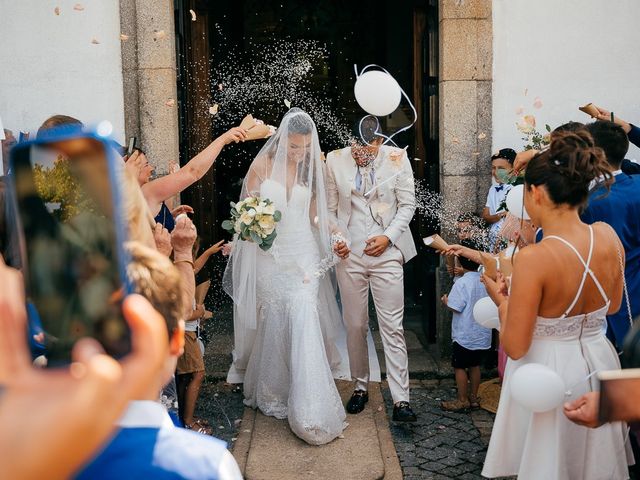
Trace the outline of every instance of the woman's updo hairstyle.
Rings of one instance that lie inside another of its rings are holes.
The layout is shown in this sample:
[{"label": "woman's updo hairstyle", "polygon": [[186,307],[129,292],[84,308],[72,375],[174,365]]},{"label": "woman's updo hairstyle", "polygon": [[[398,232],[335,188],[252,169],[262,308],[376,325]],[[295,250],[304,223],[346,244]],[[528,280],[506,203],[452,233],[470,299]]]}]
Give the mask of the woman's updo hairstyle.
[{"label": "woman's updo hairstyle", "polygon": [[525,183],[528,189],[532,185],[545,185],[552,201],[557,205],[566,204],[572,207],[580,207],[586,203],[588,196],[590,183],[596,179],[603,178],[608,189],[611,182],[612,175],[605,158],[603,150],[595,146],[592,136],[585,130],[581,129],[576,131],[561,131],[553,134],[549,148],[535,156],[528,164],[525,173]]},{"label": "woman's updo hairstyle", "polygon": [[291,109],[286,115],[289,119],[287,129],[289,134],[297,134],[306,135],[311,134],[314,128],[314,123],[310,116],[300,109],[295,107]]}]

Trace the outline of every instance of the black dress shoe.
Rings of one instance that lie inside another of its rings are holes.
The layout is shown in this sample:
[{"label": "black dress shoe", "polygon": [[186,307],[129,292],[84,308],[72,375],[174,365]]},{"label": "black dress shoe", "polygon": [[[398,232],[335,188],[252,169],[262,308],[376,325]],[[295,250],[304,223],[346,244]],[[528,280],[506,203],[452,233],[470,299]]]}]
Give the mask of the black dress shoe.
[{"label": "black dress shoe", "polygon": [[368,392],[361,390],[355,390],[346,406],[346,411],[351,414],[355,414],[359,413],[364,410],[365,406],[368,401]]},{"label": "black dress shoe", "polygon": [[398,422],[417,422],[417,417],[411,408],[408,402],[401,401],[397,403],[394,407],[392,420]]}]

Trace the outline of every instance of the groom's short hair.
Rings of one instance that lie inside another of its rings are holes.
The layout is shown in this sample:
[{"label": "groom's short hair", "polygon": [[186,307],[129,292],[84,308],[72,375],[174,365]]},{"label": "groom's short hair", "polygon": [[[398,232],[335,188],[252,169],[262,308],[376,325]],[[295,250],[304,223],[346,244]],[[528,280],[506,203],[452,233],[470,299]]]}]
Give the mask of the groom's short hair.
[{"label": "groom's short hair", "polygon": [[351,132],[353,139],[359,143],[369,144],[373,143],[377,140],[382,140],[381,136],[376,134],[377,132],[381,133],[381,130],[379,120],[374,115],[369,115],[357,120],[354,124]]}]

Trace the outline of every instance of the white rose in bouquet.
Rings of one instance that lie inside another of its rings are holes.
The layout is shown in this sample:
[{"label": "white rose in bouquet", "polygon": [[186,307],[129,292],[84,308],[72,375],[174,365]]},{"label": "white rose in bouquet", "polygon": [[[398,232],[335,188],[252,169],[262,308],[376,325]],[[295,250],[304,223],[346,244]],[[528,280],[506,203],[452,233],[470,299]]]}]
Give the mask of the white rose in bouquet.
[{"label": "white rose in bouquet", "polygon": [[281,217],[281,212],[277,210],[270,200],[257,197],[249,197],[239,202],[231,205],[231,218],[223,222],[222,227],[242,240],[249,241],[257,244],[262,250],[266,251],[271,247],[276,236],[276,223],[280,221]]}]

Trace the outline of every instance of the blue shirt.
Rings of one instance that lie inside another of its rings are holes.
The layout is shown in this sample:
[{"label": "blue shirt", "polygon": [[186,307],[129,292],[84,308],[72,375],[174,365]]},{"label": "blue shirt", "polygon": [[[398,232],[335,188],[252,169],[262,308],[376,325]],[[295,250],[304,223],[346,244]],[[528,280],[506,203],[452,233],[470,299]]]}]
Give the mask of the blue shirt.
[{"label": "blue shirt", "polygon": [[82,480],[117,479],[185,479],[202,480],[206,479],[241,480],[242,476],[233,457],[226,447],[226,443],[213,437],[175,427],[162,405],[152,401],[133,401],[120,423],[121,428],[112,440],[96,458],[79,472],[76,478]]},{"label": "blue shirt", "polygon": [[463,276],[455,282],[448,296],[448,307],[454,310],[452,324],[452,340],[468,350],[485,350],[491,347],[492,334],[491,329],[487,329],[476,322],[473,316],[473,309],[477,301],[487,296],[487,292],[480,280],[480,272],[466,272]]},{"label": "blue shirt", "polygon": [[172,215],[170,210],[167,206],[165,202],[162,202],[160,210],[158,214],[155,218],[155,222],[162,224],[170,233],[175,227],[175,220]]},{"label": "blue shirt", "polygon": [[[600,221],[607,223],[614,229],[621,241],[625,251],[626,258],[625,275],[633,318],[640,314],[640,177],[620,173],[615,176],[609,194],[604,186],[596,186],[590,193],[587,207],[581,216],[585,223],[590,224]],[[622,306],[618,312],[607,317],[617,345],[620,349],[623,339],[630,328],[626,301],[623,297]],[[619,269],[618,262],[616,258],[612,268]]]}]

